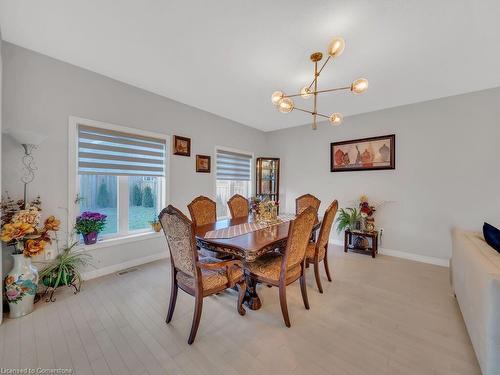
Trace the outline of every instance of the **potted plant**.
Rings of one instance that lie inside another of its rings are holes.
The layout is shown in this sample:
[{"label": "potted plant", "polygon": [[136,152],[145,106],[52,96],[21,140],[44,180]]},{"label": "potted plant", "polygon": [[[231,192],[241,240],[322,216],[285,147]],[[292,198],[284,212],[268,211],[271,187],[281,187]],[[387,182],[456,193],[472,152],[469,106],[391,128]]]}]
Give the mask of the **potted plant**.
[{"label": "potted plant", "polygon": [[75,229],[77,233],[83,235],[84,242],[86,245],[95,244],[97,241],[98,233],[104,230],[106,222],[107,215],[102,214],[95,212],[86,211],[76,218]]},{"label": "potted plant", "polygon": [[154,220],[149,221],[149,223],[154,231],[156,232],[160,232],[161,230],[161,224],[158,218],[156,216],[152,219]]},{"label": "potted plant", "polygon": [[[75,242],[62,250],[55,259],[44,268],[40,273],[40,277],[43,284],[48,288],[52,288],[52,291],[63,285],[70,286],[74,286],[75,292],[79,291],[82,281],[81,271],[83,267],[91,264],[91,255],[84,252],[75,252],[73,251],[78,242]],[[49,300],[53,300],[51,295]]]},{"label": "potted plant", "polygon": [[340,233],[348,228],[350,230],[357,229],[362,219],[361,212],[356,208],[349,208],[343,209],[342,207],[339,211],[339,214],[336,220],[337,226],[337,232]]},{"label": "potted plant", "polygon": [[25,204],[23,200],[16,202],[9,198],[2,202],[2,228],[0,239],[15,248],[12,255],[14,262],[13,268],[6,274],[4,287],[6,298],[9,305],[9,318],[16,318],[32,313],[39,277],[36,267],[31,264],[31,257],[41,254],[47,245],[53,242],[49,232],[55,232],[59,230],[60,221],[53,216],[49,216],[40,227],[40,219],[41,203],[39,198],[29,204]]}]

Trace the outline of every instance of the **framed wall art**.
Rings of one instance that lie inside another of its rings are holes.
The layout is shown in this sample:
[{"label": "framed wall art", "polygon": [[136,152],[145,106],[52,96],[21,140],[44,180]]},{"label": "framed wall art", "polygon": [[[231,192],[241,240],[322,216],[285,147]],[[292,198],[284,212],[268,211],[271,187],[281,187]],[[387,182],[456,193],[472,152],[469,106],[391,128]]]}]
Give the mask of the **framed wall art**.
[{"label": "framed wall art", "polygon": [[196,155],[196,172],[203,173],[210,173],[211,171],[211,157],[208,155]]},{"label": "framed wall art", "polygon": [[173,147],[173,151],[174,155],[187,156],[189,157],[191,153],[191,139],[189,138],[174,135]]},{"label": "framed wall art", "polygon": [[331,172],[355,171],[374,170],[395,169],[395,134],[382,136],[344,141],[331,143],[330,157],[331,167]]}]

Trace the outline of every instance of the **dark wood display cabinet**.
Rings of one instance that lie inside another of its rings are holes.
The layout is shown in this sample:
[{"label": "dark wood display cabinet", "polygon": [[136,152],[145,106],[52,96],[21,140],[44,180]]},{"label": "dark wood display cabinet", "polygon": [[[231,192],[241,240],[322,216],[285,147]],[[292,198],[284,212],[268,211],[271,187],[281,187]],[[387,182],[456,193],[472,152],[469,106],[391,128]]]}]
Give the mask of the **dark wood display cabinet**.
[{"label": "dark wood display cabinet", "polygon": [[278,201],[279,199],[279,186],[280,164],[280,158],[275,158],[260,157],[256,159],[256,196],[260,196],[271,200]]}]

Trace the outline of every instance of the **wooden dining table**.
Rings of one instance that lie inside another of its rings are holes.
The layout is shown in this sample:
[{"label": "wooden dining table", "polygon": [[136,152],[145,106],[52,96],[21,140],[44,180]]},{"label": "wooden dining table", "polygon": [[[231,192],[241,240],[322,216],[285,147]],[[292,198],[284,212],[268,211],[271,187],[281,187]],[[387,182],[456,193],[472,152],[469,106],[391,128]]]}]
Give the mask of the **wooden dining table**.
[{"label": "wooden dining table", "polygon": [[[243,217],[245,218],[226,219],[220,220],[214,223],[196,227],[195,234],[197,245],[201,248],[209,250],[226,255],[231,255],[245,263],[253,262],[265,254],[272,251],[282,251],[286,248],[289,226],[291,221],[282,222],[268,226],[264,228],[230,238],[205,238],[208,232],[220,229],[227,228],[241,224],[253,222],[251,217]],[[257,293],[255,280],[247,276],[247,289],[244,301],[247,306],[253,310],[261,309],[262,303]],[[317,220],[313,228],[313,233],[318,229],[321,221]]]}]

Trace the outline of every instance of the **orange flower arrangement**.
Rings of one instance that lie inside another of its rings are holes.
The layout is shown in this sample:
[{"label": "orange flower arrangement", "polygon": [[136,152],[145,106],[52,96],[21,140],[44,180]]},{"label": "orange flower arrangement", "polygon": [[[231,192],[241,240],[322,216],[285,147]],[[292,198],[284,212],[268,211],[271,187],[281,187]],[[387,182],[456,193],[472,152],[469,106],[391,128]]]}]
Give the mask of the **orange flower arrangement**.
[{"label": "orange flower arrangement", "polygon": [[10,204],[9,202],[14,202],[10,199],[7,203],[2,202],[2,207],[9,207],[9,216],[2,216],[2,222],[3,226],[0,235],[0,240],[15,246],[14,254],[23,254],[28,257],[37,255],[44,251],[45,247],[53,241],[49,232],[57,232],[60,228],[60,221],[52,215],[47,218],[41,227],[38,227],[40,217],[41,203],[39,199],[36,200],[34,205],[21,209],[21,204]]},{"label": "orange flower arrangement", "polygon": [[58,231],[60,228],[60,220],[57,219],[52,215],[45,220],[44,227],[47,230],[54,231]]},{"label": "orange flower arrangement", "polygon": [[42,252],[43,252],[48,242],[42,239],[29,239],[25,242],[24,249],[24,255],[29,257],[38,255]]},{"label": "orange flower arrangement", "polygon": [[11,223],[5,224],[0,235],[0,239],[5,242],[9,242],[13,240],[23,239],[25,236],[34,232],[35,228],[31,224],[19,222],[14,222],[16,223]]}]

